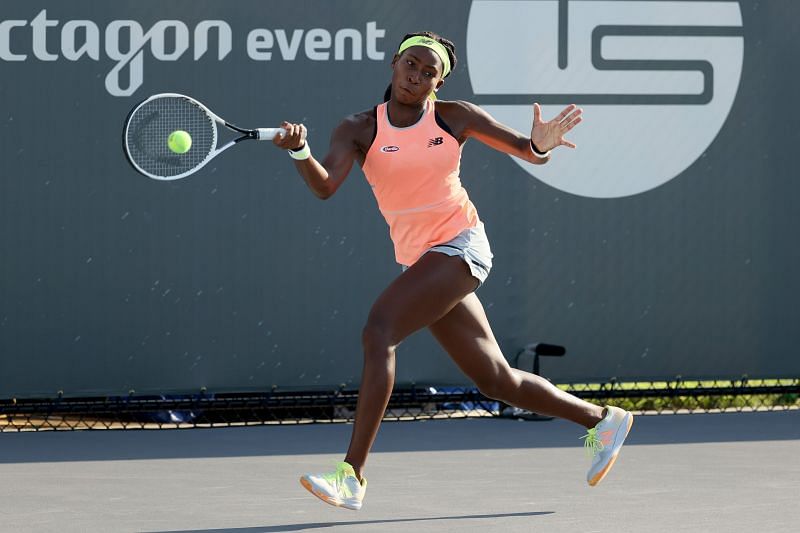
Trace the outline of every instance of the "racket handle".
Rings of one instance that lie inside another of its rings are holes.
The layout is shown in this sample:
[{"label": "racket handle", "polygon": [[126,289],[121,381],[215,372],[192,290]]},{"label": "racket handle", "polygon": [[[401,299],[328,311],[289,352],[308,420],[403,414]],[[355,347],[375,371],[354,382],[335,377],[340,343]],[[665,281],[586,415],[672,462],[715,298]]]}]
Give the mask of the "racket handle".
[{"label": "racket handle", "polygon": [[257,128],[257,140],[272,140],[275,136],[279,135],[283,135],[287,132],[282,128]]}]

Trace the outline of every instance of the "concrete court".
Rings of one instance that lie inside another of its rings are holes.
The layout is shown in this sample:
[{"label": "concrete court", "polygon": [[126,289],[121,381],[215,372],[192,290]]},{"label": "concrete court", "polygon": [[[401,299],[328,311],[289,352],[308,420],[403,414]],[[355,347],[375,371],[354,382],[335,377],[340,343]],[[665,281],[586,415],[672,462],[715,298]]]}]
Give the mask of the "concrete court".
[{"label": "concrete court", "polygon": [[581,428],[565,421],[529,422],[495,419],[470,419],[383,423],[367,469],[369,487],[363,510],[356,512],[327,506],[306,492],[297,481],[303,471],[324,469],[340,458],[348,442],[351,425],[325,424],[182,430],[85,431],[0,434],[0,532],[224,532],[247,533],[288,531],[351,532],[460,531],[475,532],[708,532],[796,532],[800,521],[800,410],[779,412],[638,416],[613,472],[599,487],[589,488],[584,481],[588,462],[580,445]]}]

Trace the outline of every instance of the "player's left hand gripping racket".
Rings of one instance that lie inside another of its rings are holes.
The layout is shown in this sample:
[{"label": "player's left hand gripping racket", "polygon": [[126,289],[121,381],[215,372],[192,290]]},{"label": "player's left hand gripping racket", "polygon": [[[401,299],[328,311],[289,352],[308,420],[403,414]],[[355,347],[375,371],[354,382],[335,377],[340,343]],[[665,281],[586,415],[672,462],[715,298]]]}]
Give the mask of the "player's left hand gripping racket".
[{"label": "player's left hand gripping racket", "polygon": [[[140,103],[130,112],[125,122],[123,135],[124,151],[129,161],[137,171],[151,178],[162,180],[174,180],[188,176],[198,171],[212,159],[235,144],[248,139],[261,140],[270,140],[278,134],[286,133],[282,128],[243,129],[225,121],[195,99],[184,95],[172,93],[164,93],[151,96]],[[168,139],[171,133],[179,130],[187,132],[191,140],[190,148],[184,153],[176,153],[169,148]],[[243,135],[218,147],[217,123]]]}]

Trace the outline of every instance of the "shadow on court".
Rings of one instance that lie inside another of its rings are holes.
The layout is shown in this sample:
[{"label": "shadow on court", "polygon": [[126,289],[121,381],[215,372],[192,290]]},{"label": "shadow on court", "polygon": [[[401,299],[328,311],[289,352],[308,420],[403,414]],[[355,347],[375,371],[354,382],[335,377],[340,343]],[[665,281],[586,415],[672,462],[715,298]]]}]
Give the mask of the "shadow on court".
[{"label": "shadow on court", "polygon": [[[321,454],[340,454],[347,450],[352,424],[310,424],[305,425],[261,426],[183,430],[95,430],[0,434],[0,464],[35,462],[52,462],[267,456]],[[384,423],[373,448],[374,452],[395,452],[577,447],[584,428],[563,420],[539,422],[482,418]],[[627,445],[790,440],[800,439],[800,410],[772,412],[647,416],[636,416]]]},{"label": "shadow on court", "polygon": [[453,516],[409,518],[374,520],[329,522],[305,523],[254,527],[215,529],[189,530],[155,531],[149,533],[264,533],[307,530],[343,526],[373,525],[399,523],[424,522],[458,520],[488,519],[514,517],[526,517],[553,514],[552,510],[541,512],[527,512],[492,514],[484,514]]}]

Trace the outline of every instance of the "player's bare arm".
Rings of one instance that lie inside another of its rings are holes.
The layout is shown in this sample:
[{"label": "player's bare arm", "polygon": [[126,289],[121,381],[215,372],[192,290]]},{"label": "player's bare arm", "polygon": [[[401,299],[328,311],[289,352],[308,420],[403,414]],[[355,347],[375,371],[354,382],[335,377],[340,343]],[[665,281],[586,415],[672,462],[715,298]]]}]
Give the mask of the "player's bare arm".
[{"label": "player's bare arm", "polygon": [[542,121],[540,104],[534,104],[534,119],[529,137],[497,121],[488,113],[475,104],[463,101],[439,103],[443,119],[450,125],[459,141],[463,143],[469,138],[474,138],[495,149],[535,164],[543,164],[549,160],[549,156],[542,157],[536,154],[531,148],[542,154],[546,154],[558,146],[576,148],[575,144],[564,138],[567,133],[582,121],[582,110],[573,104],[567,107],[551,121]]},{"label": "player's bare arm", "polygon": [[[374,121],[368,112],[364,112],[346,117],[332,132],[328,153],[320,163],[312,155],[305,159],[295,161],[295,167],[313,193],[321,199],[328,199],[337,191],[351,170],[354,161],[362,162],[369,147],[363,143],[369,138],[369,131],[374,130]],[[276,137],[273,141],[278,147],[290,150],[299,150],[305,146],[307,132],[305,125],[283,122],[281,126],[288,132],[282,137]]]}]

